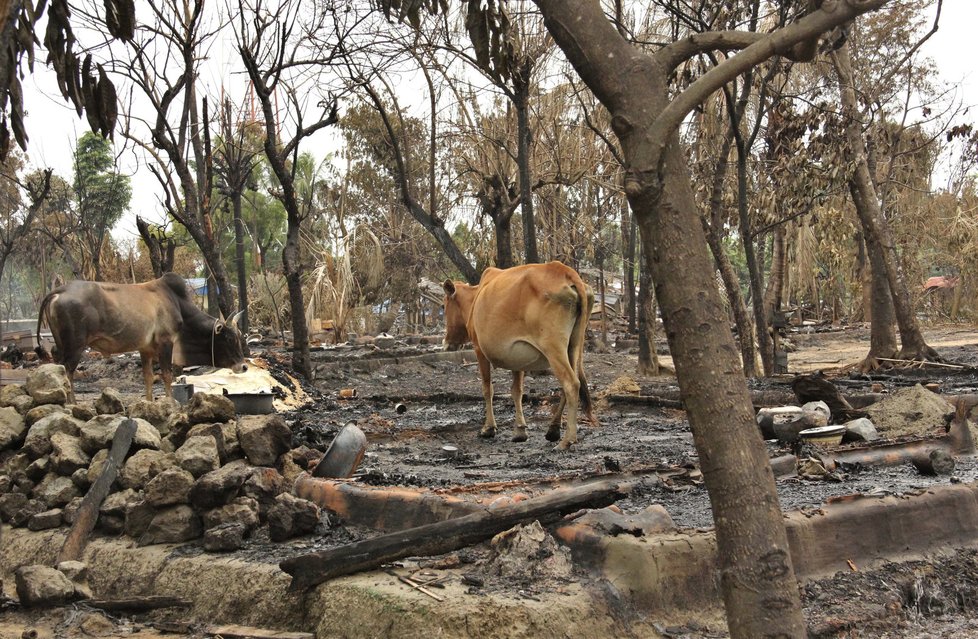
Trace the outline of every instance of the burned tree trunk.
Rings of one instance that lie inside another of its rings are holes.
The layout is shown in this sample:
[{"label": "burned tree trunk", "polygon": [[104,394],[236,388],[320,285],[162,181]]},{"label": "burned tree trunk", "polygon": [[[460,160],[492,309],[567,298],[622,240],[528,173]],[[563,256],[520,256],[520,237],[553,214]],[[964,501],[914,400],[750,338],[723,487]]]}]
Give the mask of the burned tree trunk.
[{"label": "burned tree trunk", "polygon": [[[853,173],[850,179],[850,189],[853,195],[854,204],[872,255],[872,243],[877,242],[882,254],[882,264],[886,277],[900,333],[901,347],[898,359],[943,361],[935,350],[926,344],[913,311],[909,294],[896,251],[896,246],[888,223],[883,212],[869,167],[866,146],[860,121],[848,44],[843,43],[831,56],[838,79],[843,110],[847,155],[853,166]],[[882,318],[873,317],[874,323]]]}]

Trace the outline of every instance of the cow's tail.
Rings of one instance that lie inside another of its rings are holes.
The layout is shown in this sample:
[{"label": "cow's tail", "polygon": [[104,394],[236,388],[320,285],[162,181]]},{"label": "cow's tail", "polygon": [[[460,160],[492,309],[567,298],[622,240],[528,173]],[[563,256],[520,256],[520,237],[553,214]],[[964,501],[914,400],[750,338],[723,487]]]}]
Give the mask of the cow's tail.
[{"label": "cow's tail", "polygon": [[579,303],[579,313],[577,322],[572,332],[568,348],[568,355],[577,373],[580,384],[579,396],[581,409],[594,427],[600,425],[594,413],[594,403],[591,397],[583,363],[584,346],[586,338],[586,332],[595,298],[593,291],[578,276],[572,284],[577,291]]},{"label": "cow's tail", "polygon": [[[36,330],[36,335],[37,345],[34,350],[42,361],[50,361],[53,359],[51,354],[43,347],[40,335],[41,326],[46,314],[49,305],[57,296],[61,292],[59,288],[47,294],[41,303],[38,315],[38,320]],[[47,322],[50,326],[50,321]]]}]

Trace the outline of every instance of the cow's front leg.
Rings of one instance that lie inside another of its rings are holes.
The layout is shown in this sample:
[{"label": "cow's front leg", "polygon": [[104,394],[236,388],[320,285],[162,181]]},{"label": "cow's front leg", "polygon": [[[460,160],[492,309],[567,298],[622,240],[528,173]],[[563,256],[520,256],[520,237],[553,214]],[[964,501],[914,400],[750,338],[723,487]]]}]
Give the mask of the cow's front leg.
[{"label": "cow's front leg", "polygon": [[161,375],[164,385],[165,397],[172,397],[172,390],[171,388],[173,379],[172,364],[172,355],[173,347],[172,343],[165,343],[160,346],[159,363],[161,371]]},{"label": "cow's front leg", "polygon": [[146,398],[149,402],[153,400],[153,394],[152,390],[153,386],[153,371],[152,367],[154,354],[152,353],[140,352],[142,370],[146,392]]},{"label": "cow's front leg", "polygon": [[524,371],[513,371],[513,379],[511,393],[515,409],[515,425],[514,434],[512,438],[512,442],[523,442],[527,441],[527,435],[526,424],[522,408],[522,403]]},{"label": "cow's front leg", "polygon": [[482,383],[482,387],[485,405],[485,420],[484,425],[479,435],[484,438],[491,438],[495,436],[496,432],[496,424],[493,409],[493,388],[490,362],[480,351],[476,350]]}]

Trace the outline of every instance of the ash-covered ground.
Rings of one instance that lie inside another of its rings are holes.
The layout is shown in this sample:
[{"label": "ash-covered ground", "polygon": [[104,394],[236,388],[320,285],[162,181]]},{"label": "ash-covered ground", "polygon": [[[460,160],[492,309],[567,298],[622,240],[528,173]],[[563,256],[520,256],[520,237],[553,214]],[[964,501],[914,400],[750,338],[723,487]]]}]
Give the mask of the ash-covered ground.
[{"label": "ash-covered ground", "polygon": [[[599,426],[581,421],[578,444],[569,452],[557,452],[543,436],[557,398],[558,383],[549,373],[526,377],[524,407],[531,431],[528,443],[510,442],[514,414],[510,394],[511,375],[506,371],[494,372],[498,436],[490,441],[477,437],[484,415],[479,374],[472,357],[442,354],[434,340],[399,338],[383,349],[373,344],[326,346],[313,351],[317,379],[303,385],[312,402],[285,415],[297,443],[324,450],[343,425],[353,422],[368,436],[367,454],[357,472],[357,481],[378,485],[404,485],[442,491],[477,491],[480,484],[510,482],[515,488],[612,473],[633,473],[645,478],[629,498],[618,504],[627,512],[662,503],[680,528],[711,527],[712,518],[686,416],[682,409],[615,400],[637,386],[641,395],[667,395],[678,391],[673,377],[641,378],[635,375],[637,356],[634,349],[588,348],[584,364],[598,408]],[[947,555],[930,561],[888,566],[873,571],[842,574],[805,585],[804,598],[814,637],[978,637],[978,628],[970,618],[978,605],[978,558],[973,551],[950,549]],[[925,338],[953,367],[921,366],[861,375],[850,369],[868,352],[869,332],[865,327],[789,335],[796,349],[789,354],[790,373],[824,370],[845,395],[881,390],[887,395],[918,384],[935,384],[943,395],[974,393],[978,384],[978,331],[968,325],[925,329]],[[816,508],[833,496],[856,493],[903,494],[954,482],[970,482],[978,478],[978,465],[973,458],[957,458],[954,474],[927,478],[911,466],[849,468],[823,477],[788,477],[777,481],[782,508]],[[91,398],[107,385],[137,397],[142,393],[137,358],[115,357],[111,361],[89,360],[76,386],[82,399]],[[317,537],[277,546],[255,538],[243,554],[259,560],[276,561],[288,555],[353,541],[371,533],[333,521]],[[285,367],[288,352],[270,340],[254,349],[272,368]],[[661,629],[664,637],[723,636],[721,631],[694,625]],[[790,398],[790,376],[751,381],[751,390],[780,392]],[[941,425],[921,422],[918,436],[940,436]],[[767,443],[771,457],[793,451],[774,442]],[[664,365],[672,364],[662,347]]]}]

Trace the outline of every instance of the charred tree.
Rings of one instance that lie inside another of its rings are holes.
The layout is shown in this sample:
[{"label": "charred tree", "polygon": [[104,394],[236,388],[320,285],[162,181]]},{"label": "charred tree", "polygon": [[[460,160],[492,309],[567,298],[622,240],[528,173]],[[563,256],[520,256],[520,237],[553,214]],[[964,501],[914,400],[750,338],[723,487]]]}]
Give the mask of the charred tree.
[{"label": "charred tree", "polygon": [[[902,272],[894,239],[880,202],[868,161],[868,155],[858,107],[848,44],[844,43],[830,55],[838,78],[843,116],[846,153],[853,170],[849,182],[855,208],[865,236],[872,265],[880,267],[873,272],[875,279],[881,270],[885,275],[900,335],[901,348],[897,358],[909,360],[944,361],[925,341],[914,313],[905,279]],[[876,367],[876,356],[871,353],[863,363],[863,367]],[[885,317],[875,317],[876,305],[872,322],[885,321]],[[874,298],[878,285],[874,281]]]}]

